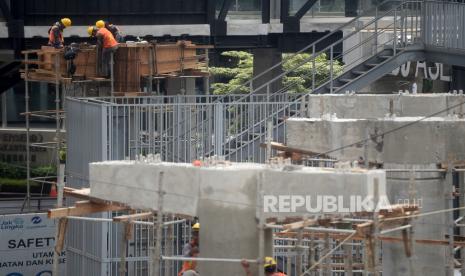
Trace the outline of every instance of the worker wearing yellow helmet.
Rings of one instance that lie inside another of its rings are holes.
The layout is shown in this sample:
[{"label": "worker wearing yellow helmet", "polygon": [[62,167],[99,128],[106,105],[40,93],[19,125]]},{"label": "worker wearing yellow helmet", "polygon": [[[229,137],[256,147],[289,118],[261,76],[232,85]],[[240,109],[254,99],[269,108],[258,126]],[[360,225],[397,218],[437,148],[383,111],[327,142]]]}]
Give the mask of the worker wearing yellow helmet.
[{"label": "worker wearing yellow helmet", "polygon": [[[264,271],[266,276],[285,276],[287,275],[277,270],[277,264],[274,258],[270,257],[265,257],[264,263],[263,268],[264,266]],[[250,269],[250,265],[246,260],[242,260],[241,263],[245,271],[247,276],[251,276],[253,275]]]},{"label": "worker wearing yellow helmet", "polygon": [[71,19],[67,18],[62,18],[61,20],[55,23],[50,27],[48,32],[49,38],[48,45],[53,47],[57,49],[62,48],[63,48],[64,44],[64,40],[63,33],[64,29],[71,26],[72,24]]},{"label": "worker wearing yellow helmet", "polygon": [[119,27],[106,21],[102,20],[98,20],[95,25],[97,28],[102,29],[100,28],[105,28],[111,32],[116,40],[120,43],[124,42],[124,37]]},{"label": "worker wearing yellow helmet", "polygon": [[98,53],[97,60],[97,67],[99,76],[107,78],[110,77],[111,71],[111,56],[115,54],[118,47],[118,43],[113,36],[112,33],[105,28],[98,28],[95,26],[89,26],[87,30],[90,37],[97,37],[97,50],[98,48],[97,55]]},{"label": "worker wearing yellow helmet", "polygon": [[199,247],[199,237],[200,227],[200,223],[196,222],[198,223],[193,224],[192,227],[192,237],[189,243],[186,243],[183,248],[182,255],[186,257],[189,257],[191,249],[195,247]]}]

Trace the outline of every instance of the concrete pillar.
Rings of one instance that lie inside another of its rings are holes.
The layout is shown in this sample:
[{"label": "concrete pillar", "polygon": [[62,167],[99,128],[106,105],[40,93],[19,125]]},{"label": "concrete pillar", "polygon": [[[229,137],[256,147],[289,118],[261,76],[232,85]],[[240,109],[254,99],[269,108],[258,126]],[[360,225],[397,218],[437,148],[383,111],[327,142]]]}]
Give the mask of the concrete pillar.
[{"label": "concrete pillar", "polygon": [[273,19],[279,19],[280,17],[280,0],[270,0],[270,18]]},{"label": "concrete pillar", "polygon": [[[421,212],[424,213],[444,209],[444,201],[443,196],[447,187],[443,186],[444,174],[437,172],[389,172],[387,175],[387,193],[391,204],[417,204],[421,205]],[[420,244],[413,242],[412,257],[407,258],[405,254],[403,243],[383,243],[383,272],[387,275],[397,275],[401,276],[416,275],[444,275],[444,265],[446,261],[445,256],[446,246],[435,246]],[[417,239],[424,239],[443,240],[447,233],[446,222],[446,217],[451,214],[446,213],[433,216],[427,216],[417,219],[412,220],[413,226],[413,236]],[[437,169],[437,164],[433,163],[424,165],[384,163],[384,169],[404,169],[408,170]],[[401,231],[388,235],[397,237],[401,237]]]},{"label": "concrete pillar", "polygon": [[196,94],[195,87],[195,78],[185,77],[183,78],[167,78],[165,83],[167,83],[165,87],[167,92],[167,95],[194,95]]},{"label": "concrete pillar", "polygon": [[[261,73],[278,63],[282,61],[282,53],[278,49],[272,48],[259,48],[253,50],[254,59],[253,66],[253,75],[256,76]],[[268,73],[260,77],[255,81],[253,82],[253,86],[255,89],[282,73],[282,67],[280,66]],[[282,79],[278,79],[270,84],[270,92],[272,93],[277,91],[282,88]],[[265,93],[267,92],[266,88],[259,90],[259,93]]]},{"label": "concrete pillar", "polygon": [[[356,160],[364,156],[364,147],[362,143],[353,144],[366,138],[366,129],[372,138],[368,144],[368,160],[382,163],[385,169],[419,170],[424,169],[437,169],[437,163],[447,160],[452,155],[458,160],[462,160],[465,156],[465,143],[459,140],[464,134],[465,120],[445,120],[441,118],[431,118],[427,121],[422,121],[388,134],[382,134],[417,120],[417,118],[399,118],[377,119],[362,120],[352,119],[333,119],[329,120],[313,119],[291,119],[287,121],[287,142],[288,146],[319,152],[327,152],[337,148],[342,149],[329,154],[341,160]],[[416,172],[411,177],[411,171],[387,173],[387,193],[391,204],[414,199],[421,200],[421,213],[444,209],[444,196],[448,187],[444,184],[444,175],[437,172]],[[445,275],[446,257],[446,247],[414,244],[412,258],[406,258],[402,244],[383,243],[383,274],[388,275]],[[440,214],[411,220],[414,226],[413,239],[443,239],[449,228],[446,220],[447,214]],[[344,147],[351,144],[355,146]],[[378,97],[373,97],[374,102]]]}]

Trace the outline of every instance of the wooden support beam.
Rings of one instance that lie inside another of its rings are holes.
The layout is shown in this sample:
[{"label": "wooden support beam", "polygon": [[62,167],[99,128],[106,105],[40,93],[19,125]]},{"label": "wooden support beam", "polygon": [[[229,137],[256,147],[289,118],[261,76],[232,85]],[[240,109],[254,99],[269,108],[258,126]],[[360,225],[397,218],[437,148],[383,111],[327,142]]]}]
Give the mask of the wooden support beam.
[{"label": "wooden support beam", "polygon": [[408,231],[407,229],[403,229],[402,232],[402,237],[404,248],[405,253],[407,257],[411,257],[412,255],[412,245],[411,240],[409,236]]},{"label": "wooden support beam", "polygon": [[124,215],[113,217],[113,221],[118,222],[124,222],[132,220],[143,219],[148,218],[153,216],[153,213],[151,212],[143,212],[145,213],[140,213],[134,214]]},{"label": "wooden support beam", "polygon": [[90,202],[86,203],[82,202],[79,206],[51,209],[48,212],[48,218],[60,218],[68,216],[80,216],[94,213],[110,211],[120,211],[130,209],[125,206],[114,205],[110,204],[102,204]]},{"label": "wooden support beam", "polygon": [[64,187],[64,195],[76,198],[88,200],[90,197],[90,188],[78,189],[80,190],[67,187]]},{"label": "wooden support beam", "polygon": [[57,232],[58,230],[57,240],[55,244],[55,254],[61,254],[61,253],[63,249],[66,231],[67,230],[68,220],[67,218],[60,218],[58,222],[58,227]]},{"label": "wooden support beam", "polygon": [[[307,150],[291,147],[289,147],[281,143],[275,142],[271,142],[271,146],[273,150],[274,149],[280,151],[292,153],[298,153],[303,155],[318,156],[324,158],[329,158],[329,156],[318,153],[313,151]],[[261,143],[260,146],[264,148],[268,147],[267,146],[267,144],[265,143]]]},{"label": "wooden support beam", "polygon": [[313,226],[318,224],[318,221],[316,220],[307,219],[307,220],[300,221],[288,224],[283,225],[284,229],[284,232],[301,229],[305,227]]}]

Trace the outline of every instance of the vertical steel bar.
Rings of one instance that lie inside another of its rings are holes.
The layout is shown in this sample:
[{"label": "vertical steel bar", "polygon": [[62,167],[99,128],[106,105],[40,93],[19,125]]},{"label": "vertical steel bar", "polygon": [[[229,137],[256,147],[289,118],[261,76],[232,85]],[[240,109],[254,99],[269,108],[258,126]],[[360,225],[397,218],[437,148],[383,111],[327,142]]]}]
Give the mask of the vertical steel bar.
[{"label": "vertical steel bar", "polygon": [[112,52],[110,56],[110,65],[111,81],[110,79],[111,87],[111,92],[110,90],[111,96],[111,102],[113,102],[114,98],[114,65],[114,53]]},{"label": "vertical steel bar", "polygon": [[153,261],[152,276],[156,276],[159,275],[161,267],[161,243],[162,239],[163,221],[163,202],[164,198],[163,181],[164,173],[162,170],[159,174],[158,183],[158,202],[157,207],[158,207],[156,219],[157,219],[156,232],[156,238],[153,258],[152,263]]},{"label": "vertical steel bar", "polygon": [[263,212],[263,202],[264,194],[263,185],[265,181],[263,171],[258,175],[257,184],[257,192],[258,190],[257,197],[258,195],[257,202],[258,202],[257,206],[258,228],[259,233],[258,248],[258,257],[259,261],[258,270],[258,276],[265,276],[265,274],[261,264],[263,264],[265,257],[265,220]]},{"label": "vertical steel bar", "polygon": [[7,118],[7,92],[3,92],[1,97],[2,105],[2,128],[6,128],[7,126],[8,119]]},{"label": "vertical steel bar", "polygon": [[[454,216],[454,212],[451,212],[445,215],[449,217],[447,217],[446,222],[448,227],[449,243],[446,252],[447,256],[446,257],[447,262],[446,267],[446,276],[453,276],[455,271],[454,252],[454,229],[455,225]],[[449,163],[444,182],[445,192],[444,196],[445,198],[445,209],[453,209],[454,198],[453,193],[454,195],[453,174],[453,170],[452,165],[453,164]]]},{"label": "vertical steel bar", "polygon": [[375,46],[375,50],[373,54],[376,54],[377,53],[378,45],[378,7],[376,7],[375,10],[375,44],[374,42]]},{"label": "vertical steel bar", "polygon": [[333,70],[333,44],[330,48],[330,94],[333,94],[334,81],[333,74],[334,73]]},{"label": "vertical steel bar", "polygon": [[26,203],[27,209],[29,212],[30,208],[30,194],[31,196],[30,189],[30,164],[31,160],[30,155],[30,122],[29,99],[29,65],[28,63],[29,55],[27,52],[25,55],[25,110],[26,132],[26,160],[27,180],[26,178],[27,184],[27,188]]},{"label": "vertical steel bar", "polygon": [[312,48],[312,94],[315,89],[316,83],[315,85],[316,77],[316,55],[315,57],[316,49],[316,45],[314,44]]},{"label": "vertical steel bar", "polygon": [[393,26],[394,31],[393,48],[393,54],[396,55],[397,38],[397,11],[395,8],[394,13],[394,28]]},{"label": "vertical steel bar", "polygon": [[343,247],[344,255],[344,261],[345,275],[348,276],[353,276],[353,266],[352,249],[352,245],[345,244],[341,247]]}]

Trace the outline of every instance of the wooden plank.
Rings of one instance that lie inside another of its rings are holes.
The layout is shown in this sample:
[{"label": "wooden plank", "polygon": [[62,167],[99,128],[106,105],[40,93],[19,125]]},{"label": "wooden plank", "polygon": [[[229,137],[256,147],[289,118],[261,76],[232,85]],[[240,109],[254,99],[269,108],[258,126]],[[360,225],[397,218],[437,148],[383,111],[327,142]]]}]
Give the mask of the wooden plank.
[{"label": "wooden plank", "polygon": [[67,227],[68,223],[68,219],[66,218],[60,218],[58,224],[58,230],[57,241],[55,245],[55,254],[61,254],[61,253],[63,249],[66,232]]},{"label": "wooden plank", "polygon": [[465,167],[465,160],[455,160],[457,161],[449,162],[441,162],[439,165],[441,169],[447,170],[450,164],[451,165],[455,168],[464,167]]},{"label": "wooden plank", "polygon": [[145,212],[143,213],[132,214],[128,215],[124,215],[113,217],[113,221],[118,222],[123,222],[132,220],[143,219],[148,218],[153,216],[153,212]]},{"label": "wooden plank", "polygon": [[[330,157],[326,155],[321,155],[323,154],[319,153],[313,151],[307,150],[291,147],[289,147],[281,143],[275,142],[271,142],[271,148],[280,151],[295,153],[299,153],[305,155],[318,156],[324,158],[330,158]],[[267,147],[267,143],[263,143],[259,145],[262,147],[265,148]]]},{"label": "wooden plank", "polygon": [[22,60],[22,64],[30,64],[37,65],[41,65],[45,64],[45,62],[38,60],[31,60],[25,61],[27,60]]},{"label": "wooden plank", "polygon": [[120,211],[129,209],[128,207],[116,205],[108,204],[101,204],[90,202],[87,204],[81,204],[78,208],[78,206],[67,207],[63,208],[50,209],[48,212],[48,218],[58,218],[70,216],[80,216],[94,213],[110,211]]},{"label": "wooden plank", "polygon": [[23,54],[34,54],[39,52],[42,51],[38,49],[35,49],[31,50],[24,50],[20,52]]},{"label": "wooden plank", "polygon": [[298,229],[302,229],[302,228],[311,226],[319,224],[317,220],[314,220],[308,219],[306,220],[300,221],[288,224],[283,225],[285,231],[289,231]]},{"label": "wooden plank", "polygon": [[67,187],[64,187],[64,195],[67,196],[73,197],[75,198],[89,200],[90,198],[90,188],[76,189],[71,188]]}]

